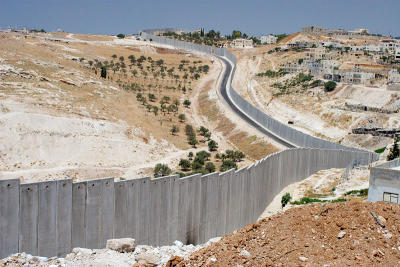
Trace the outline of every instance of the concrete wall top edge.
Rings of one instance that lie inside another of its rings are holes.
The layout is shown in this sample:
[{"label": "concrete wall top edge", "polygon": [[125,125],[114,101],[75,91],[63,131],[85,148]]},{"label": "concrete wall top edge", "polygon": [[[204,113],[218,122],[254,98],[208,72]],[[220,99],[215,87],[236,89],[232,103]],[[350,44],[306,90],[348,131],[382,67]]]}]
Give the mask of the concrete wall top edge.
[{"label": "concrete wall top edge", "polygon": [[206,178],[219,175],[219,173],[218,172],[214,172],[212,173],[206,174],[202,176],[202,178]]},{"label": "concrete wall top edge", "polygon": [[8,179],[0,179],[0,182],[12,182],[16,181],[20,182],[20,179],[18,178],[12,178]]},{"label": "concrete wall top edge", "polygon": [[219,175],[224,175],[230,173],[235,172],[235,169],[233,168],[231,169],[230,169],[224,172],[219,173]]},{"label": "concrete wall top edge", "polygon": [[199,177],[203,176],[202,175],[201,173],[195,173],[197,174],[193,174],[189,176],[187,176],[180,178],[180,179],[184,181],[185,180],[189,180]]}]

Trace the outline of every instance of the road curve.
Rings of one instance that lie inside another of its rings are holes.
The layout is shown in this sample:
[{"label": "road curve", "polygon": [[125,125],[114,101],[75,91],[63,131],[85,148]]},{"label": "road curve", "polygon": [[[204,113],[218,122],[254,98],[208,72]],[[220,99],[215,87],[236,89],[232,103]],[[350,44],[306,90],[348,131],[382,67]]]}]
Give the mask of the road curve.
[{"label": "road curve", "polygon": [[295,146],[278,136],[268,130],[264,127],[259,124],[255,121],[248,115],[241,110],[236,106],[228,95],[227,88],[230,75],[233,75],[232,70],[232,65],[223,57],[217,56],[225,65],[225,71],[223,74],[222,81],[219,88],[221,94],[225,101],[236,114],[250,125],[258,130],[258,131],[282,145],[288,148],[295,148]]}]

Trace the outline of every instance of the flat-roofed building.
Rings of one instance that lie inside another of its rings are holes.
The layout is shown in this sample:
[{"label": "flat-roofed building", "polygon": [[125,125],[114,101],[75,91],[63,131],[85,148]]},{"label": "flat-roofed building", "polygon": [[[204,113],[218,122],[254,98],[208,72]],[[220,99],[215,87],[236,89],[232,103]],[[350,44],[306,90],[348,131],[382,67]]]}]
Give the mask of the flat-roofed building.
[{"label": "flat-roofed building", "polygon": [[302,33],[311,34],[321,35],[326,34],[327,30],[326,28],[317,26],[305,26],[307,27],[302,27]]},{"label": "flat-roofed building", "polygon": [[261,44],[275,44],[277,41],[277,37],[273,35],[269,35],[265,36],[261,36],[260,38]]},{"label": "flat-roofed building", "polygon": [[236,48],[253,48],[253,40],[249,39],[251,40],[240,38],[236,39],[231,42],[231,47]]}]

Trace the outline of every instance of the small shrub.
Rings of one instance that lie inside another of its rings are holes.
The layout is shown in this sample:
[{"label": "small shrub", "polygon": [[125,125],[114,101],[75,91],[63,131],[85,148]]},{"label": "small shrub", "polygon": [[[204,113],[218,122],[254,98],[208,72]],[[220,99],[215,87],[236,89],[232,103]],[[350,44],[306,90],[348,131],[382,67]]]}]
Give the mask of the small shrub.
[{"label": "small shrub", "polygon": [[329,81],[325,83],[324,86],[326,92],[330,92],[334,90],[335,89],[337,84],[335,84],[337,83],[333,81]]},{"label": "small shrub", "polygon": [[191,165],[190,161],[185,159],[181,159],[179,163],[179,165],[183,171],[187,171],[190,170]]},{"label": "small shrub", "polygon": [[281,201],[281,207],[283,208],[289,203],[292,198],[290,194],[291,193],[286,193],[282,196]]},{"label": "small shrub", "polygon": [[223,172],[227,171],[231,169],[237,169],[237,164],[231,160],[223,160],[223,162],[220,168],[220,171]]},{"label": "small shrub", "polygon": [[209,173],[215,172],[216,168],[214,164],[211,162],[207,162],[205,166],[205,170]]},{"label": "small shrub", "polygon": [[375,153],[381,154],[382,153],[386,150],[386,147],[381,147],[383,148],[380,148],[376,150],[375,149]]},{"label": "small shrub", "polygon": [[216,141],[212,140],[211,139],[208,143],[209,152],[210,151],[216,151],[218,148],[218,143]]},{"label": "small shrub", "polygon": [[292,205],[302,205],[312,203],[333,203],[342,202],[346,201],[346,200],[342,198],[331,200],[324,200],[312,198],[306,197],[304,197],[300,199],[301,200],[291,202]]},{"label": "small shrub", "polygon": [[171,170],[167,164],[165,164],[157,163],[154,169],[154,176],[157,177],[166,176],[170,174],[171,174]]},{"label": "small shrub", "polygon": [[349,191],[344,194],[345,196],[352,195],[360,196],[361,197],[368,196],[368,188],[364,189],[358,190],[353,190]]}]

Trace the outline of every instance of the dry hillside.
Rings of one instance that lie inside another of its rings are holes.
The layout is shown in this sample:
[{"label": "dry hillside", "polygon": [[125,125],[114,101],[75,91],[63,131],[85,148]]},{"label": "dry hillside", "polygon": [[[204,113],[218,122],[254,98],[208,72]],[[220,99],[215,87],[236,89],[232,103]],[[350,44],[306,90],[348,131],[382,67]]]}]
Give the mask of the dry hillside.
[{"label": "dry hillside", "polygon": [[[230,121],[229,127],[224,126],[228,119],[219,115],[222,111],[205,102],[218,100],[206,94],[212,89],[216,91],[222,67],[221,63],[209,56],[189,53],[166,46],[138,40],[132,36],[122,39],[110,36],[63,33],[40,33],[24,35],[16,33],[0,33],[0,123],[1,127],[0,136],[3,142],[0,146],[0,178],[21,178],[23,182],[70,177],[76,179],[89,179],[102,177],[131,178],[152,175],[156,163],[166,163],[175,171],[182,171],[178,165],[180,159],[189,159],[187,153],[208,150],[207,143],[209,139],[217,140],[219,148],[209,157],[218,170],[222,162],[214,156],[228,149],[243,151],[247,157],[238,163],[239,167],[248,164],[255,158],[261,158],[277,150],[267,142],[260,140],[242,130],[238,131],[236,125]],[[198,145],[189,145],[185,128],[188,123],[195,129]],[[211,137],[202,137],[197,130],[202,124],[211,131]],[[105,78],[100,77],[106,67]],[[251,148],[261,144],[257,151]],[[170,132],[174,125],[177,132]],[[185,172],[196,171],[190,169]]]}]

